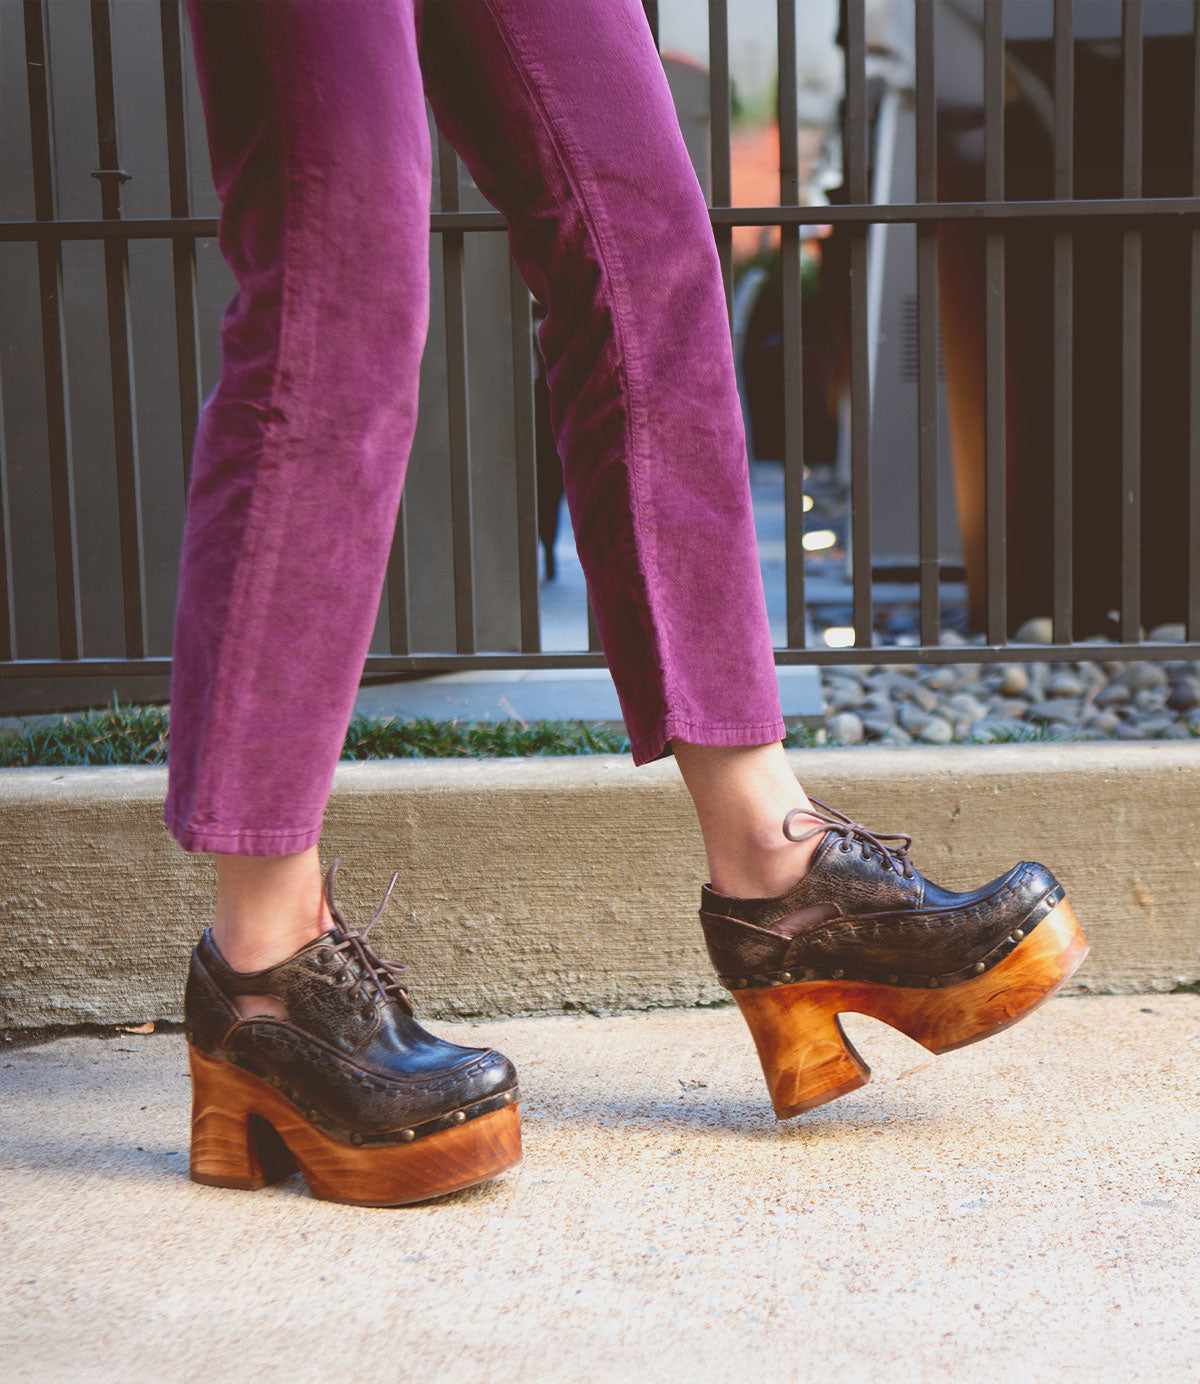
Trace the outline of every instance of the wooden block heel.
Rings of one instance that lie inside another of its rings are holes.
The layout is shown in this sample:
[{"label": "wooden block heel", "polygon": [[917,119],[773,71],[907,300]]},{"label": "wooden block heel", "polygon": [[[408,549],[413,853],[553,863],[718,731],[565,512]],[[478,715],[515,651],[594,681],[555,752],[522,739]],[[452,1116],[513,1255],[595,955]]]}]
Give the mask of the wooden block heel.
[{"label": "wooden block heel", "polygon": [[272,1184],[299,1168],[313,1197],[366,1206],[400,1205],[425,1200],[486,1181],[518,1163],[521,1155],[519,1106],[516,1102],[407,1142],[357,1147],[340,1143],[319,1130],[275,1089],[246,1071],[205,1054],[189,1044],[193,1097],[190,1173],[192,1180],[206,1185],[253,1190]]},{"label": "wooden block heel", "polygon": [[983,973],[955,984],[920,988],[863,981],[829,979],[735,991],[734,996],[754,1038],[777,1117],[785,1120],[865,1085],[870,1072],[842,1031],[837,1015],[847,1012],[859,1012],[891,1025],[935,1053],[943,1053],[997,1033],[1029,1014],[1064,984],[1087,956],[1088,947],[1070,904],[1063,898],[1005,957]]},{"label": "wooden block heel", "polygon": [[871,1072],[842,1031],[836,1008],[831,1008],[819,982],[768,989],[736,992],[734,997],[754,1039],[777,1118],[788,1119],[854,1090],[868,1083]]}]

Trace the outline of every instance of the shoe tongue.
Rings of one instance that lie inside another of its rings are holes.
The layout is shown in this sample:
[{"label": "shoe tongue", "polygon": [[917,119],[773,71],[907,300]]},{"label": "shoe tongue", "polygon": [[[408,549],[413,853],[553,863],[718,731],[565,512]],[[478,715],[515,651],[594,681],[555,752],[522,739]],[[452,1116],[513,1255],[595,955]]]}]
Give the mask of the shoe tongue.
[{"label": "shoe tongue", "polygon": [[826,858],[831,850],[835,850],[842,839],[841,833],[831,827],[823,834],[816,847],[811,858],[810,871]]}]

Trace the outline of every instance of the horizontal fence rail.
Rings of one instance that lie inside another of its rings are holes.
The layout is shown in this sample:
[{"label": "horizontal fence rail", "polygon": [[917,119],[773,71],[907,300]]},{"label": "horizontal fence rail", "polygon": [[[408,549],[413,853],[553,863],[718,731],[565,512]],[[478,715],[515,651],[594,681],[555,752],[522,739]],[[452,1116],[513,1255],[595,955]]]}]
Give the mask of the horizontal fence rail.
[{"label": "horizontal fence rail", "polygon": [[[1014,118],[1006,103],[1017,49],[1024,73],[1034,62],[1028,40],[1006,34],[1006,0],[978,3],[980,157],[977,196],[967,198],[946,168],[938,78],[943,7],[934,0],[912,0],[913,196],[876,202],[879,78],[871,64],[866,0],[844,5],[840,201],[802,205],[796,0],[777,0],[779,205],[734,205],[730,4],[711,0],[706,17],[710,216],[733,322],[736,228],[774,228],[778,234],[783,392],[782,456],[786,569],[786,644],[774,651],[778,664],[862,664],[1200,658],[1200,408],[1200,248],[1200,3],[1181,42],[1190,54],[1192,118],[1186,122],[1185,185],[1165,193],[1143,160],[1149,126],[1146,11],[1140,0],[1123,3],[1112,124],[1119,147],[1114,185],[1098,196],[1076,149],[1083,69],[1074,0],[1032,0],[1048,17],[1040,78],[1045,90],[1045,196],[1012,195],[1028,182],[1013,170]],[[184,488],[203,388],[198,242],[217,237],[217,217],[195,214],[188,175],[190,62],[179,0],[159,0],[163,166],[169,216],[132,214],[117,137],[121,74],[111,0],[72,6],[72,18],[90,25],[95,216],[60,206],[49,0],[9,0],[0,15],[11,41],[19,14],[25,85],[21,135],[30,165],[28,213],[0,218],[0,243],[28,247],[36,273],[40,340],[26,344],[40,361],[41,467],[48,499],[55,655],[30,656],[21,647],[12,493],[17,461],[12,440],[0,439],[0,680],[161,677],[170,671],[170,657],[152,651],[147,451],[139,437],[131,253],[137,244],[169,241],[179,457],[170,459]],[[443,135],[434,148],[440,200],[429,228],[439,238],[451,595],[446,649],[421,649],[413,633],[413,502],[406,491],[385,585],[387,650],[367,656],[370,675],[407,675],[463,669],[592,668],[605,664],[591,619],[587,649],[544,650],[539,615],[535,374],[528,291],[511,261],[503,286],[509,325],[511,423],[506,478],[515,512],[513,648],[480,648],[477,464],[473,454],[469,280],[471,236],[508,229],[500,213],[465,205],[457,155]],[[872,228],[912,226],[915,248],[915,442],[917,643],[882,643],[876,620],[872,495],[883,438],[873,418]],[[811,227],[829,227],[846,265],[840,329],[847,520],[846,567],[854,642],[842,648],[815,643],[807,618],[812,581],[805,571],[805,470],[829,459],[806,455],[802,359],[810,330],[803,288],[803,235]],[[948,309],[944,257],[950,233],[972,235],[978,268],[979,549],[967,563],[982,592],[972,642],[942,643],[942,585],[948,573],[938,515],[945,481],[940,354]],[[1156,235],[1175,225],[1185,232],[1187,276],[1179,285],[1192,346],[1180,380],[1178,453],[1186,559],[1174,608],[1187,637],[1171,642],[1143,638],[1149,473],[1165,459],[1146,443],[1154,349],[1146,296]],[[1086,638],[1077,601],[1087,458],[1080,455],[1082,303],[1078,287],[1083,249],[1096,234],[1114,236],[1113,297],[1119,384],[1109,406],[1118,422],[1113,520],[1105,545],[1115,573],[1114,632],[1104,643]],[[1045,248],[1047,458],[1043,493],[1050,540],[1033,552],[1014,545],[1010,524],[1015,487],[1012,398],[1024,327],[1013,317],[1014,247],[1041,235]],[[108,397],[117,554],[109,572],[122,629],[111,650],[97,655],[84,637],[85,579],[71,398],[96,386],[92,371]],[[105,359],[82,359],[72,351],[64,303],[64,259],[74,246],[91,246],[103,262]],[[1010,636],[1010,581],[1031,561],[1045,568],[1051,643],[1018,642]],[[666,6],[646,7],[656,39]],[[0,392],[6,414],[18,404],[9,387]]]}]

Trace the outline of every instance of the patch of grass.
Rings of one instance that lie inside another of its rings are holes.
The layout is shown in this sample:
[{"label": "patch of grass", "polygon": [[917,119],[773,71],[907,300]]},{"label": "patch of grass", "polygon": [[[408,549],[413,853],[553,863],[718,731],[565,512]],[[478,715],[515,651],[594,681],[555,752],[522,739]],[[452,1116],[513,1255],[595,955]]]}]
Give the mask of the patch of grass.
[{"label": "patch of grass", "polygon": [[[489,722],[472,724],[357,716],[351,722],[341,757],[346,761],[422,757],[505,757],[628,753],[630,743],[624,733],[578,722]],[[151,765],[166,764],[169,727],[168,708],[123,706],[114,698],[113,707],[54,719],[32,720],[0,735],[0,767]]]},{"label": "patch of grass", "polygon": [[53,720],[29,722],[0,736],[0,767],[150,765],[166,763],[169,714],[164,706],[121,706],[114,695],[113,708],[79,713]]},{"label": "patch of grass", "polygon": [[822,742],[818,739],[819,733],[816,728],[802,724],[787,732],[783,743],[786,748],[795,748],[804,749],[817,747]]},{"label": "patch of grass", "polygon": [[[355,716],[350,723],[341,758],[354,761],[412,758],[476,758],[628,754],[631,742],[623,732],[581,722],[541,721],[526,723],[515,721],[464,723],[379,716]],[[0,732],[0,767],[56,767],[166,764],[169,729],[168,707],[121,705],[114,696],[112,707],[52,718],[32,718],[17,728]],[[817,743],[817,731],[803,725],[787,734],[786,745],[805,749]]]},{"label": "patch of grass", "polygon": [[1070,726],[1058,726],[1048,723],[1032,722],[1014,726],[990,725],[985,722],[974,727],[959,743],[973,744],[1028,743],[1048,742],[1059,743],[1069,743],[1082,739],[1077,728]]},{"label": "patch of grass", "polygon": [[341,759],[362,760],[421,757],[442,758],[479,757],[512,757],[628,753],[630,743],[624,733],[579,722],[532,722],[528,724],[512,721],[463,724],[422,719],[401,720],[391,717],[356,717],[351,721]]}]

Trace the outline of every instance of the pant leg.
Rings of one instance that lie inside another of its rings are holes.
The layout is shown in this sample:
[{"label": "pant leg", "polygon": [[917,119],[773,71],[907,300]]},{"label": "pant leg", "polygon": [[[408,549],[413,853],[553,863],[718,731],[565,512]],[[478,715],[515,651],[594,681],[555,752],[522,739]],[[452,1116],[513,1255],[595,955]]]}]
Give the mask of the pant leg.
[{"label": "pant leg", "polygon": [[508,218],[513,257],[548,315],[539,330],[568,502],[602,641],[619,695],[637,763],[661,756],[670,737],[716,746],[767,743],[784,735],[753,524],[745,447],[719,263],[704,198],[687,155],[663,69],[638,0],[430,0],[419,8],[420,61],[433,112],[484,193]]},{"label": "pant leg", "polygon": [[221,200],[220,243],[237,279],[237,292],[222,320],[222,377],[202,409],[188,495],[174,638],[168,794],[163,816],[186,850],[269,855],[299,851],[315,843],[376,617],[416,415],[419,368],[428,323],[429,141],[411,0],[188,0],[215,182]]}]

